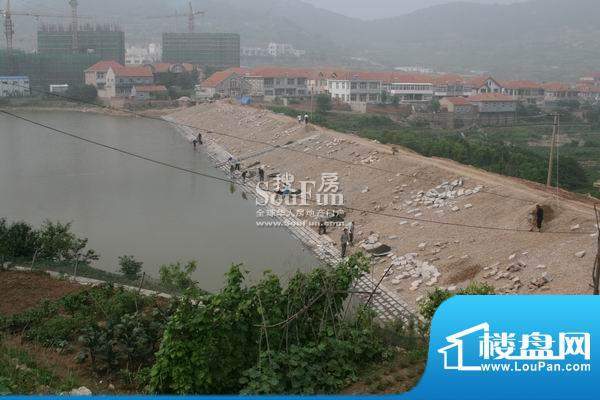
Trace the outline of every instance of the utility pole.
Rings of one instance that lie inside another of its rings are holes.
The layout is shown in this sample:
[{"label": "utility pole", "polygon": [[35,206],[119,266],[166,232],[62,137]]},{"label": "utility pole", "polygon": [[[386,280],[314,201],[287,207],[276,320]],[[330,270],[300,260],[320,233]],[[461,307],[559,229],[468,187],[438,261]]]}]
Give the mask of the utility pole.
[{"label": "utility pole", "polygon": [[69,4],[71,8],[72,23],[71,27],[72,33],[72,48],[73,52],[77,52],[79,48],[78,37],[78,16],[77,12],[78,2],[77,0],[69,0]]},{"label": "utility pole", "polygon": [[8,68],[10,74],[14,74],[13,51],[13,47],[14,25],[12,19],[10,0],[6,0],[6,9],[4,10],[5,34],[7,44],[7,48],[6,52]]},{"label": "utility pole", "polygon": [[550,148],[550,153],[548,169],[547,182],[547,189],[550,189],[552,186],[552,169],[554,161],[554,157],[555,151],[557,144],[556,142],[560,127],[560,117],[557,112],[554,116],[553,130]]},{"label": "utility pole", "polygon": [[600,211],[595,204],[594,209],[596,217],[596,226],[598,231],[597,242],[597,253],[594,266],[593,275],[593,284],[594,290],[593,295],[600,295]]}]

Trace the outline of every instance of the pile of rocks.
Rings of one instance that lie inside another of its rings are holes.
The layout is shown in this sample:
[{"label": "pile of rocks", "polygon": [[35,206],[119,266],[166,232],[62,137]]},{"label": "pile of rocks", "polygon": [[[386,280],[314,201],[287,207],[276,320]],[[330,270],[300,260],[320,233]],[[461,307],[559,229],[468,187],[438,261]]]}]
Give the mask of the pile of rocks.
[{"label": "pile of rocks", "polygon": [[[408,206],[424,206],[428,208],[436,208],[451,207],[453,211],[458,211],[461,209],[456,206],[455,200],[464,197],[470,196],[479,193],[484,187],[480,185],[470,189],[463,189],[464,181],[461,177],[451,182],[444,182],[436,187],[426,192],[420,191],[404,204]],[[468,204],[465,208],[472,208],[472,204]]]},{"label": "pile of rocks", "polygon": [[391,285],[399,285],[403,279],[415,279],[411,284],[410,290],[415,291],[423,284],[430,287],[436,285],[441,274],[435,266],[426,261],[417,260],[418,253],[410,253],[403,256],[391,255],[391,267],[384,280],[391,280]]}]

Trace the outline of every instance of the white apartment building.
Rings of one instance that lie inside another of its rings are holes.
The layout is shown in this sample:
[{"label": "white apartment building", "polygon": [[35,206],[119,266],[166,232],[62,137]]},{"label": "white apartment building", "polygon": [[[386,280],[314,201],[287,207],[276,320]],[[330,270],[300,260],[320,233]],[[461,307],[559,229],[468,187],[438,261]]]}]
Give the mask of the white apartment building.
[{"label": "white apartment building", "polygon": [[262,97],[266,100],[272,100],[276,98],[300,98],[308,96],[308,78],[311,72],[302,69],[275,67],[268,67],[266,68],[257,68],[247,73],[244,79],[247,86],[248,91],[251,96]]},{"label": "white apartment building", "polygon": [[392,82],[384,85],[388,93],[392,96],[397,96],[401,102],[424,102],[432,100],[434,93],[434,87],[433,83],[413,82],[402,82],[395,79]]},{"label": "white apartment building", "polygon": [[333,99],[341,102],[352,103],[376,103],[380,102],[383,85],[381,78],[374,73],[354,72],[346,72],[338,75],[334,73],[327,81],[327,89]]},{"label": "white apartment building", "polygon": [[30,95],[30,82],[28,76],[0,76],[0,97],[4,98],[9,97],[24,97]]}]

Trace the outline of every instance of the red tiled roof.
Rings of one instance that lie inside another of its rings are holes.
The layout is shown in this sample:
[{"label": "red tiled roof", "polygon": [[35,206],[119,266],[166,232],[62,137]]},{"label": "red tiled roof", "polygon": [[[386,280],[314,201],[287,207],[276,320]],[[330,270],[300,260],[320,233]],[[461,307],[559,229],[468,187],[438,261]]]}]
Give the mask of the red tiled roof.
[{"label": "red tiled roof", "polygon": [[511,89],[541,89],[542,85],[539,83],[531,81],[523,80],[514,80],[510,81],[502,81],[500,85],[504,88]]},{"label": "red tiled roof", "polygon": [[294,68],[274,67],[260,67],[252,69],[247,75],[252,77],[271,78],[308,78],[311,74],[311,70],[309,69]]},{"label": "red tiled roof", "polygon": [[441,100],[445,100],[455,105],[466,105],[470,104],[468,100],[466,98],[462,97],[445,97]]},{"label": "red tiled roof", "polygon": [[563,83],[557,82],[548,82],[550,83],[546,83],[542,84],[542,88],[543,88],[548,91],[570,91],[571,87],[568,85]]},{"label": "red tiled roof", "polygon": [[244,75],[248,74],[250,70],[243,68],[232,68],[222,71],[218,71],[202,82],[202,87],[209,87],[213,88],[217,86],[225,80],[232,76],[233,74]]},{"label": "red tiled roof", "polygon": [[600,86],[587,85],[583,85],[579,84],[581,85],[577,85],[577,90],[584,93],[600,93]]},{"label": "red tiled roof", "polygon": [[123,66],[117,62],[112,60],[110,61],[101,61],[93,65],[87,69],[86,68],[86,72],[107,72],[112,67],[114,71],[115,70],[119,68],[123,68]]},{"label": "red tiled roof", "polygon": [[465,79],[461,75],[453,74],[443,74],[445,75],[441,75],[433,76],[432,79],[433,83],[437,85],[459,84],[463,84],[465,83]]},{"label": "red tiled roof", "polygon": [[516,101],[510,96],[504,94],[498,93],[484,93],[478,95],[472,96],[468,98],[468,102],[512,102]]},{"label": "red tiled roof", "polygon": [[135,90],[138,92],[166,92],[167,88],[163,85],[135,85]]},{"label": "red tiled roof", "polygon": [[186,72],[192,72],[194,68],[193,64],[187,63],[155,63],[151,65],[155,73],[165,73],[169,72],[172,66],[175,65],[182,65]]},{"label": "red tiled roof", "polygon": [[491,80],[490,79],[500,85],[495,79],[490,76],[479,76],[477,77],[473,77],[466,79],[466,82],[476,88],[479,88],[484,86],[487,80]]},{"label": "red tiled roof", "polygon": [[139,66],[127,66],[125,67],[113,68],[113,70],[117,76],[130,77],[153,77],[152,71],[149,67]]}]

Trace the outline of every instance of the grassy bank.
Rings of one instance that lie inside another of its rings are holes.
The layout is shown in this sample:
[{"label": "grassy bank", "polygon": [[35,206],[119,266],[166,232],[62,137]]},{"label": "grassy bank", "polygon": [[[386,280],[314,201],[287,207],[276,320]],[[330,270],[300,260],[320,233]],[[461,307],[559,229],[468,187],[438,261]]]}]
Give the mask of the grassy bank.
[{"label": "grassy bank", "polygon": [[[470,130],[458,130],[434,129],[419,123],[398,124],[386,116],[364,114],[328,113],[313,116],[313,123],[340,132],[351,133],[386,144],[396,144],[413,150],[425,156],[448,158],[466,165],[471,165],[499,174],[521,178],[540,183],[546,183],[548,162],[548,149],[544,145],[544,141],[551,132],[551,126],[522,126],[507,128],[477,128]],[[600,146],[600,136],[588,129],[579,128],[569,134],[576,141],[578,145],[563,145],[560,149],[560,186],[568,190],[584,193],[596,193],[592,183],[600,176]],[[271,107],[272,111],[294,117],[298,112],[288,107]]]}]

